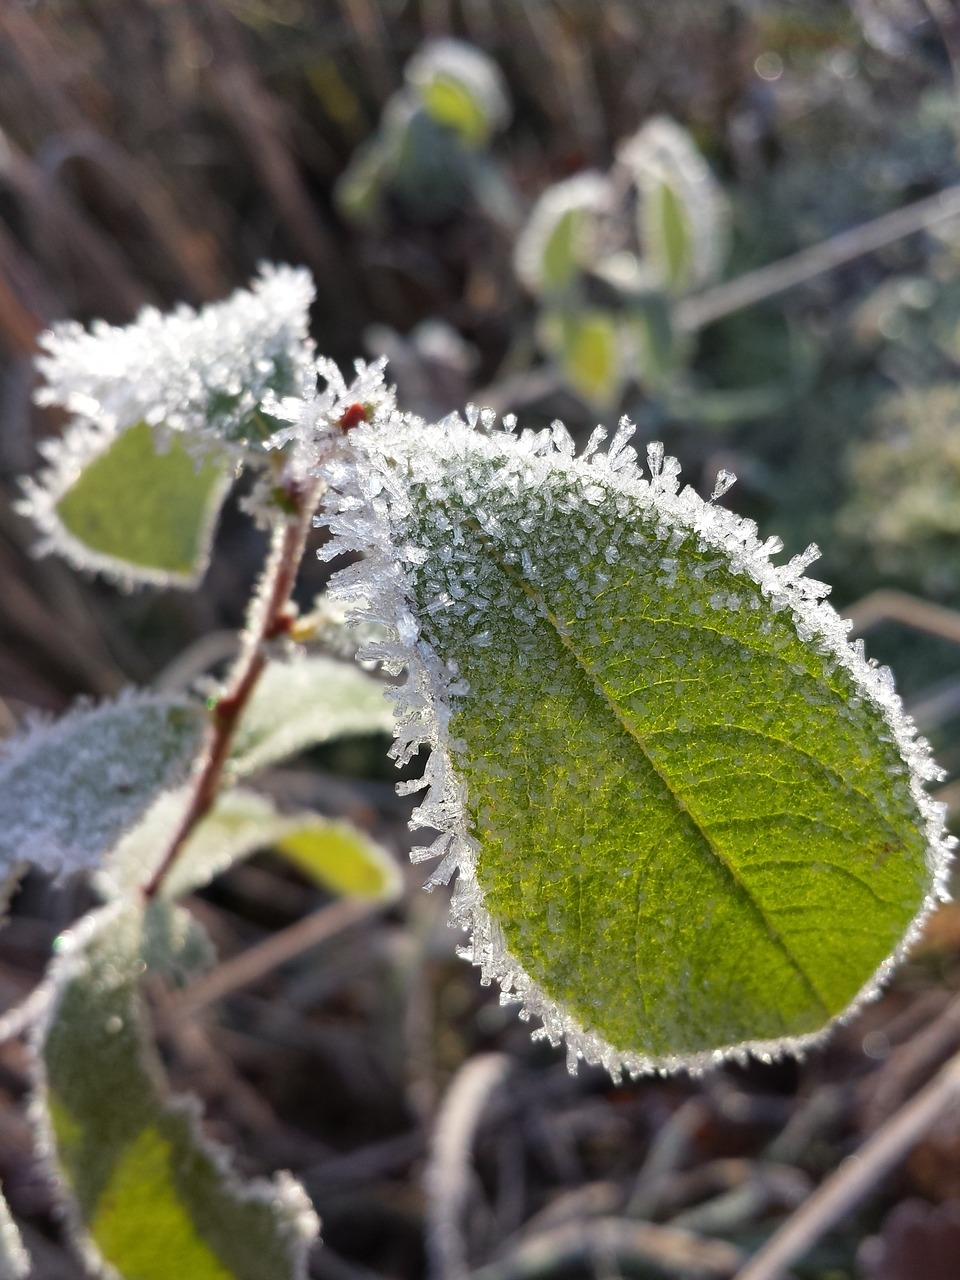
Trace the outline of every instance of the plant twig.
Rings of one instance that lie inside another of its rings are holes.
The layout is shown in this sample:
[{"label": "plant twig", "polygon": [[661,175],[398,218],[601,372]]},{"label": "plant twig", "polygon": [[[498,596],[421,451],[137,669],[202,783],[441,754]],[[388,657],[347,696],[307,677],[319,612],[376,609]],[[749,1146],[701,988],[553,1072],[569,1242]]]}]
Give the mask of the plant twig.
[{"label": "plant twig", "polygon": [[588,1221],[574,1221],[527,1241],[508,1257],[474,1271],[473,1280],[532,1280],[553,1275],[574,1265],[589,1266],[598,1255],[635,1270],[645,1266],[653,1266],[661,1274],[721,1279],[731,1276],[743,1259],[743,1251],[726,1241],[706,1239],[683,1229],[616,1217],[606,1217]]},{"label": "plant twig", "polygon": [[474,1135],[490,1095],[503,1080],[510,1066],[510,1060],[502,1054],[482,1054],[471,1059],[460,1069],[447,1094],[437,1118],[424,1180],[427,1199],[427,1249],[433,1280],[467,1280],[469,1269],[461,1220],[470,1191],[470,1151]]},{"label": "plant twig", "polygon": [[148,900],[157,894],[185,842],[197,824],[211,809],[217,797],[235,730],[268,659],[268,644],[288,632],[293,618],[291,595],[319,494],[316,486],[296,496],[297,510],[276,529],[271,553],[259,590],[254,598],[241,652],[230,677],[226,691],[215,706],[195,777],[190,802],[165,854],[144,891]]},{"label": "plant twig", "polygon": [[960,1096],[960,1056],[958,1052],[932,1080],[870,1137],[853,1156],[847,1159],[779,1229],[737,1275],[735,1280],[780,1280],[786,1268],[804,1256],[823,1235],[869,1194],[885,1174],[903,1159],[915,1144]]},{"label": "plant twig", "polygon": [[901,591],[882,589],[870,593],[844,610],[844,614],[853,621],[853,633],[861,635],[880,623],[886,621],[898,622],[960,644],[960,612]]},{"label": "plant twig", "polygon": [[323,907],[226,961],[188,987],[174,1002],[171,1013],[179,1020],[191,1016],[210,1004],[251,983],[305,951],[368,917],[384,905],[364,899],[344,898]]},{"label": "plant twig", "polygon": [[832,237],[816,245],[679,302],[674,310],[674,318],[679,329],[697,330],[725,316],[784,292],[853,260],[891,244],[913,233],[931,228],[941,222],[960,216],[960,183]]}]

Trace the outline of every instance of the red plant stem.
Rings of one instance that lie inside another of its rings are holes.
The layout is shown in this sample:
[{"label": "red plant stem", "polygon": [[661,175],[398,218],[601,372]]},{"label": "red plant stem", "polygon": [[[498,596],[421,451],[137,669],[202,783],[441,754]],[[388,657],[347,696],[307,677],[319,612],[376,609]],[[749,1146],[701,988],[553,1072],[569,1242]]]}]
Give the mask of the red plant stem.
[{"label": "red plant stem", "polygon": [[231,673],[226,690],[214,708],[196,773],[190,802],[165,854],[144,890],[147,900],[156,896],[190,834],[215,803],[236,728],[268,660],[268,642],[287,634],[294,618],[291,597],[320,490],[315,486],[296,497],[296,511],[275,531],[274,544],[264,573],[262,585],[252,605],[243,648]]}]

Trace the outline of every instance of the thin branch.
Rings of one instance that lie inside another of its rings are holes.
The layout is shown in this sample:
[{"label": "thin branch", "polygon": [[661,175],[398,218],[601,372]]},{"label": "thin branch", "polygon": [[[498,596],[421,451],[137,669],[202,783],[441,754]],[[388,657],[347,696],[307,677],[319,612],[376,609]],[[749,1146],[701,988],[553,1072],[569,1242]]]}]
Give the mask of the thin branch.
[{"label": "thin branch", "polygon": [[905,592],[884,589],[872,592],[844,610],[844,615],[853,621],[853,633],[861,635],[880,623],[886,621],[898,622],[960,644],[960,612],[925,600]]},{"label": "thin branch", "polygon": [[855,259],[882,248],[916,232],[929,229],[942,222],[960,216],[960,183],[935,194],[832,237],[816,245],[679,302],[674,310],[674,319],[680,329],[697,330],[725,316],[784,292]]},{"label": "thin branch", "polygon": [[349,927],[366,919],[383,908],[383,904],[364,899],[344,898],[323,907],[217,966],[212,972],[193,983],[173,1003],[171,1011],[177,1020],[192,1016],[208,1005],[258,980],[267,973]]},{"label": "thin branch", "polygon": [[314,487],[297,496],[297,511],[276,528],[273,546],[260,589],[254,598],[241,652],[230,677],[226,691],[216,704],[195,775],[190,802],[165,854],[144,892],[148,900],[156,895],[190,834],[215,803],[236,728],[268,660],[269,642],[288,633],[293,617],[291,596],[320,490]]},{"label": "thin branch", "polygon": [[897,1165],[950,1106],[960,1100],[960,1053],[951,1059],[932,1081],[897,1112],[864,1143],[856,1153],[845,1161],[782,1226],[737,1275],[736,1280],[780,1280],[787,1267],[805,1256],[818,1240],[870,1193],[887,1172]]},{"label": "thin branch", "polygon": [[606,1217],[588,1221],[573,1221],[526,1242],[508,1257],[483,1267],[473,1273],[473,1280],[536,1280],[552,1276],[575,1265],[580,1269],[589,1268],[599,1256],[631,1270],[654,1267],[658,1273],[681,1277],[695,1275],[706,1280],[718,1280],[731,1276],[743,1260],[743,1251],[726,1241],[706,1239],[683,1229],[623,1218]]},{"label": "thin branch", "polygon": [[490,1095],[502,1082],[510,1066],[510,1060],[503,1054],[482,1054],[468,1061],[459,1071],[448,1091],[436,1120],[429,1159],[424,1175],[427,1204],[426,1224],[427,1250],[432,1280],[466,1280],[470,1273],[461,1219],[471,1190],[471,1147],[475,1133]]}]

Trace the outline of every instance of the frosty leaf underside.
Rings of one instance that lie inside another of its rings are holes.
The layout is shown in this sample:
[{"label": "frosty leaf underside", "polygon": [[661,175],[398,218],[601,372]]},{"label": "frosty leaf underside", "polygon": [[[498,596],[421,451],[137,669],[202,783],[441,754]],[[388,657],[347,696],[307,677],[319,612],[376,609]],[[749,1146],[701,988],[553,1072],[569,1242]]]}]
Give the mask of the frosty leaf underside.
[{"label": "frosty leaf underside", "polygon": [[[466,790],[465,826],[471,841],[460,853],[462,911],[474,928],[474,958],[493,976],[518,989],[553,1034],[565,1030],[576,1048],[635,1067],[705,1060],[710,1051],[747,1042],[762,1047],[815,1032],[850,1004],[899,944],[933,890],[924,825],[935,827],[903,756],[910,730],[897,729],[893,691],[843,641],[843,627],[809,587],[802,640],[794,610],[803,590],[785,584],[746,524],[663,481],[657,494],[632,466],[590,465],[559,450],[447,426],[368,437],[374,479],[366,478],[405,567],[405,592],[435,674],[445,669],[450,732],[438,736]],[[458,835],[457,801],[453,791],[428,799],[421,820]],[[471,899],[474,858],[481,899]]]},{"label": "frosty leaf underside", "polygon": [[197,951],[189,935],[196,928],[180,910],[161,902],[146,909],[116,903],[86,918],[66,940],[50,971],[55,998],[37,1045],[41,1069],[34,1117],[70,1202],[73,1225],[92,1270],[99,1274],[104,1260],[125,1280],[166,1280],[175,1275],[196,1280],[295,1280],[305,1274],[305,1254],[316,1232],[316,1220],[299,1185],[283,1174],[271,1182],[241,1183],[229,1169],[224,1152],[203,1140],[194,1107],[185,1099],[170,1099],[148,1033],[138,988],[143,970],[158,973],[182,966],[189,950]]},{"label": "frosty leaf underside", "polygon": [[33,861],[48,870],[71,871],[94,865],[121,833],[136,821],[160,792],[181,780],[200,745],[206,720],[202,707],[179,698],[145,694],[129,696],[95,708],[79,708],[55,724],[42,723],[5,744],[0,761],[0,877],[22,861]]}]

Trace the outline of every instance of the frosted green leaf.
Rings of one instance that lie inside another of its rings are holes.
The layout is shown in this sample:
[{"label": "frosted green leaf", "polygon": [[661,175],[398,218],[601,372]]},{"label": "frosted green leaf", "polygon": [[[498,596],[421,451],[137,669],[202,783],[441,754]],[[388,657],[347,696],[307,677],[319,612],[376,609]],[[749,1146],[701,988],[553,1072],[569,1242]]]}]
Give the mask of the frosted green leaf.
[{"label": "frosted green leaf", "polygon": [[[142,973],[166,964],[146,942],[148,927],[143,909],[119,901],[89,916],[64,937],[50,970],[54,999],[36,1038],[37,1082],[33,1116],[66,1207],[75,1238],[90,1270],[99,1275],[106,1265],[123,1280],[166,1280],[175,1275],[200,1280],[298,1280],[306,1275],[306,1256],[318,1228],[304,1190],[286,1173],[268,1181],[241,1182],[232,1171],[226,1152],[203,1138],[194,1101],[169,1095],[138,991]],[[154,903],[146,914],[184,914],[164,903]]]},{"label": "frosted green leaf", "polygon": [[[233,474],[224,461],[208,460],[199,464],[175,437],[158,449],[153,430],[143,421],[114,438],[108,437],[104,447],[78,468],[73,466],[58,478],[67,486],[59,493],[49,491],[43,551],[55,551],[80,568],[97,570],[126,584],[143,583],[189,587],[196,584],[206,569],[217,516]],[[79,423],[67,435],[93,437],[90,427]],[[63,442],[74,460],[81,451],[68,438]]]},{"label": "frosted green leaf", "polygon": [[[261,849],[274,848],[323,887],[334,893],[391,900],[400,892],[400,875],[391,855],[348,822],[334,821],[313,813],[280,814],[268,798],[242,788],[222,793],[211,812],[194,829],[161,887],[161,897],[174,900],[202,887],[227,869]],[[160,797],[139,825],[125,835],[104,863],[104,882],[108,893],[128,892],[149,882],[164,855],[190,800],[183,788]]]},{"label": "frosted green leaf", "polygon": [[[355,473],[339,476],[343,501],[330,509],[331,555],[360,550],[368,559],[337,574],[334,592],[369,599],[372,617],[393,626],[396,668],[406,662],[409,680],[399,695],[396,758],[403,762],[425,742],[432,747],[415,821],[441,831],[430,853],[444,855],[433,881],[459,873],[454,911],[473,936],[466,954],[544,1021],[544,1035],[612,1071],[705,1066],[730,1053],[774,1054],[803,1047],[877,989],[943,888],[950,843],[922,783],[940,775],[896,697],[891,676],[846,642],[847,627],[821,598],[828,588],[803,576],[816,548],[780,567],[770,562],[779,540],[759,544],[755,525],[677,485],[678,465],[651,444],[649,480],[637,468],[626,419],[602,454],[599,429],[580,458],[562,425],[517,437],[493,431],[492,413],[474,431],[452,418],[435,427],[407,421],[354,433]],[[716,495],[733,479],[722,472]]]},{"label": "frosted green leaf", "polygon": [[202,707],[177,697],[133,693],[112,703],[75,710],[57,722],[39,723],[0,746],[0,877],[24,862],[34,862],[48,870],[68,872],[95,865],[123,832],[135,823],[159,793],[182,780],[200,744],[207,719]]},{"label": "frosted green leaf", "polygon": [[390,732],[393,718],[384,697],[384,684],[355,665],[320,656],[270,664],[262,674],[238,727],[229,767],[234,776],[246,776],[312,746],[341,737]]},{"label": "frosted green leaf", "polygon": [[455,131],[466,147],[479,148],[486,145],[492,133],[504,127],[510,116],[510,104],[506,86],[498,66],[478,48],[458,40],[442,39],[427,43],[406,66],[405,78],[432,120]]},{"label": "frosted green leaf", "polygon": [[4,1196],[0,1192],[0,1280],[24,1280],[30,1274],[31,1264],[29,1256],[25,1250],[19,1230],[14,1221]]},{"label": "frosted green leaf", "polygon": [[705,286],[718,278],[726,253],[726,204],[719,186],[689,133],[669,117],[659,116],[652,119],[618,148],[618,161],[629,173],[639,193],[638,232],[644,257],[666,289],[677,294]]},{"label": "frosted green leaf", "polygon": [[618,400],[622,386],[620,339],[616,316],[597,310],[584,310],[547,318],[543,328],[549,346],[556,350],[563,375],[570,388],[590,404],[599,408],[608,408]]},{"label": "frosted green leaf", "polygon": [[592,264],[597,248],[599,219],[610,207],[612,195],[609,183],[598,173],[586,172],[550,187],[541,196],[517,242],[515,253],[515,265],[519,277],[532,293],[556,296],[565,293],[576,283],[581,273]]}]

